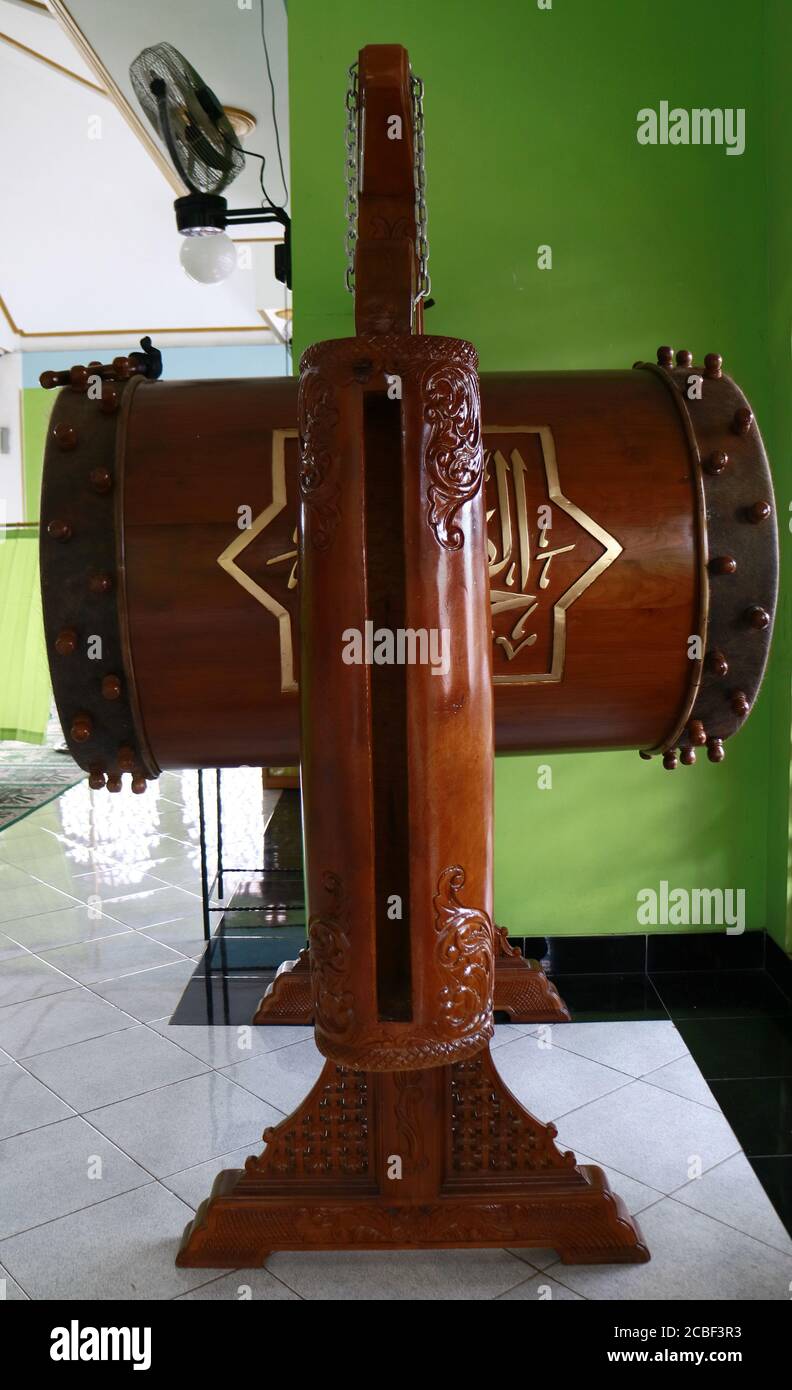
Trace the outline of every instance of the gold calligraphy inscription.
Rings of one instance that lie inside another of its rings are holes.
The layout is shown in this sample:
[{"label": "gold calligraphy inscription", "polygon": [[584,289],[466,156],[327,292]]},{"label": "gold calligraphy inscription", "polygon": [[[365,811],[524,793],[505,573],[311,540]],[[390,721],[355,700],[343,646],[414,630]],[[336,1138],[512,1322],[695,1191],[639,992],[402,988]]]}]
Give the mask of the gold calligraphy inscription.
[{"label": "gold calligraphy inscription", "polygon": [[[562,492],[552,432],[547,426],[495,426],[484,429],[485,471],[494,679],[496,684],[517,685],[562,680],[566,647],[566,614],[572,605],[621,552],[620,544]],[[296,430],[275,430],[272,434],[270,502],[218,557],[218,564],[278,622],[282,692],[297,692],[294,636],[298,615],[297,524],[297,475],[299,466]]]},{"label": "gold calligraphy inscription", "polygon": [[562,679],[566,652],[566,615],[570,607],[614,560],[623,547],[562,492],[552,430],[545,426],[494,426],[484,430],[486,493],[494,681],[499,684],[557,683]]}]

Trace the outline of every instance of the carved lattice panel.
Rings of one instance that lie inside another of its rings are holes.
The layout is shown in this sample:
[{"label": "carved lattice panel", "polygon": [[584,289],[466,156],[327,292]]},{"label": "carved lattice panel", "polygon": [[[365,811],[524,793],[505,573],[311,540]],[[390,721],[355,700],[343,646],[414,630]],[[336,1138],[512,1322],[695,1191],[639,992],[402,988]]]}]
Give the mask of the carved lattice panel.
[{"label": "carved lattice panel", "polygon": [[266,1131],[263,1136],[267,1147],[259,1158],[249,1159],[246,1167],[249,1174],[304,1178],[366,1177],[370,1171],[370,1092],[365,1073],[334,1066],[328,1075],[324,1073],[302,1107],[284,1123]]},{"label": "carved lattice panel", "polygon": [[554,1126],[542,1124],[522,1108],[497,1075],[487,1049],[474,1059],[458,1063],[451,1068],[450,1125],[450,1163],[452,1174],[457,1177],[488,1173],[509,1174],[536,1173],[574,1167],[574,1156],[560,1153],[553,1143],[556,1131]]}]

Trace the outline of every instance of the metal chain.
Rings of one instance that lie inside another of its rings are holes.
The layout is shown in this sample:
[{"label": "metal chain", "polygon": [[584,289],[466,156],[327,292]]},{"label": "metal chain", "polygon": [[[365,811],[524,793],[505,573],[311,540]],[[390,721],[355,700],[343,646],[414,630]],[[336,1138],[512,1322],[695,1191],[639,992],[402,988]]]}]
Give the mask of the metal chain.
[{"label": "metal chain", "polygon": [[[345,167],[346,189],[345,211],[346,223],[345,247],[346,253],[345,283],[348,292],[355,293],[355,253],[358,231],[359,158],[358,66],[355,62],[349,69],[349,84],[346,95],[346,125],[345,132],[346,162]],[[423,98],[424,88],[422,80],[410,73],[413,123],[416,242],[416,255],[418,263],[418,278],[415,302],[430,295],[431,281],[428,269],[429,249],[427,223]]]},{"label": "metal chain", "polygon": [[431,294],[431,281],[428,269],[429,249],[427,224],[424,128],[423,101],[424,86],[422,79],[410,74],[412,100],[414,143],[415,217],[416,223],[416,253],[418,261],[418,283],[415,299],[415,303]]},{"label": "metal chain", "polygon": [[345,214],[347,223],[345,240],[346,260],[345,282],[348,292],[355,293],[355,252],[358,230],[359,148],[358,109],[358,65],[356,61],[349,69],[350,82],[346,95],[346,128],[345,132],[346,158],[345,170],[346,188]]}]

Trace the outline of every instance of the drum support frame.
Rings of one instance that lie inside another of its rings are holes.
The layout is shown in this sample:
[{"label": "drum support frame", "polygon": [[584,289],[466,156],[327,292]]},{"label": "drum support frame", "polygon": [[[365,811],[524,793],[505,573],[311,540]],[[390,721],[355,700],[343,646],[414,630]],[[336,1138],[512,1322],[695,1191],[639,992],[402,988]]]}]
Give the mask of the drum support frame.
[{"label": "drum support frame", "polygon": [[[365,687],[344,681],[326,633],[303,623],[302,640],[311,670],[303,669],[303,770],[306,780],[308,891],[317,1040],[328,1059],[312,1091],[294,1113],[264,1134],[265,1150],[239,1170],[225,1170],[185,1231],[177,1261],[181,1267],[235,1268],[261,1265],[273,1250],[553,1247],[565,1263],[644,1262],[650,1257],[637,1225],[599,1167],[581,1166],[555,1146],[556,1128],[532,1116],[503,1084],[491,1056],[494,956],[513,962],[503,931],[493,931],[481,887],[473,887],[474,908],[457,898],[472,858],[471,884],[492,875],[488,840],[476,860],[477,836],[491,836],[491,754],[478,756],[492,670],[471,664],[460,681],[468,724],[454,725],[453,705],[431,691],[414,707],[415,737],[425,756],[411,761],[407,808],[410,816],[409,893],[428,878],[427,865],[444,857],[449,829],[466,847],[456,865],[441,874],[431,916],[414,940],[422,975],[412,989],[409,1024],[394,1026],[377,994],[379,1021],[369,1022],[373,867],[381,802],[361,796],[342,824],[329,813],[353,775],[343,758],[372,759],[370,732],[355,750],[349,740],[315,741],[317,714],[338,699],[366,704]],[[480,419],[475,353],[467,343],[421,337],[420,313],[412,325],[416,268],[410,231],[415,191],[409,161],[390,159],[382,120],[367,120],[363,167],[392,175],[389,212],[403,215],[374,233],[361,206],[356,262],[356,339],[312,347],[301,362],[303,619],[335,604],[349,620],[369,599],[369,569],[332,566],[327,557],[337,526],[353,544],[367,436],[354,426],[361,409],[355,383],[381,378],[380,347],[389,350],[385,369],[405,383],[401,435],[405,514],[424,528],[426,499],[436,547],[417,529],[403,545],[423,583],[418,611],[427,623],[434,621],[438,577],[449,578],[466,545],[483,560]],[[360,110],[397,113],[411,147],[413,110],[409,62],[403,48],[384,46],[360,51]],[[486,640],[482,591],[469,581],[443,612],[474,644]],[[424,982],[433,980],[432,925],[446,981],[435,997],[454,1004],[432,1015]],[[338,871],[356,878],[354,928]],[[434,436],[425,432],[429,422],[442,432],[441,465],[433,463]],[[440,824],[436,815],[445,797],[457,806],[456,818]],[[404,324],[385,321],[390,313],[404,314],[419,339],[404,337]],[[381,468],[373,468],[373,491],[389,497]],[[358,974],[349,960],[349,933],[354,937]],[[332,900],[322,907],[319,879]],[[343,480],[345,511],[338,512]]]},{"label": "drum support frame", "polygon": [[650,1257],[638,1227],[598,1166],[576,1166],[574,1156],[555,1147],[556,1126],[542,1123],[521,1106],[499,1078],[487,1045],[475,1058],[450,1066],[402,1072],[355,1072],[328,1061],[310,1094],[292,1115],[264,1134],[264,1154],[248,1159],[245,1169],[220,1172],[211,1192],[185,1230],[176,1263],[182,1268],[260,1267],[271,1253],[282,1250],[469,1248],[555,1248],[563,1264],[645,1263]]}]

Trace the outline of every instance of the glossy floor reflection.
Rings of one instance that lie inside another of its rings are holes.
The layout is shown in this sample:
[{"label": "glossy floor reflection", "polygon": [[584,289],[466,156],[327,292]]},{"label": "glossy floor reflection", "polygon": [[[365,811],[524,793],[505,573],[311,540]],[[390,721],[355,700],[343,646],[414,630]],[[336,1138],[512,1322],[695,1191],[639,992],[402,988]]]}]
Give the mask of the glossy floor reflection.
[{"label": "glossy floor reflection", "polygon": [[299,794],[291,790],[265,793],[272,808],[259,845],[248,845],[249,867],[241,867],[239,846],[234,844],[233,823],[228,820],[227,772],[223,774],[220,801],[215,803],[224,828],[219,852],[209,847],[207,866],[209,928],[212,934],[171,1022],[175,1024],[249,1025],[259,1000],[282,961],[295,958],[307,941],[302,858],[301,816]]}]

